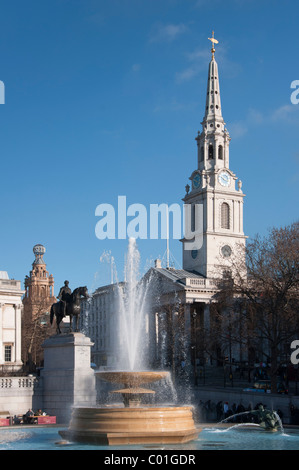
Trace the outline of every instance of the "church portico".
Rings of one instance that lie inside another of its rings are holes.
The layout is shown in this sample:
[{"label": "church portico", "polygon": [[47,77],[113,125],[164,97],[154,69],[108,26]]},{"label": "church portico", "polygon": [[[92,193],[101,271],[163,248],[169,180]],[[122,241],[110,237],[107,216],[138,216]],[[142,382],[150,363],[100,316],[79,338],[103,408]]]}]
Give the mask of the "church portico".
[{"label": "church portico", "polygon": [[152,365],[170,369],[174,378],[179,377],[183,368],[195,381],[198,367],[210,363],[210,359],[206,352],[206,341],[208,340],[210,324],[210,308],[211,300],[217,289],[215,279],[208,280],[197,274],[186,271],[160,267],[150,269],[150,275],[153,282],[155,294],[150,317],[153,323],[149,330],[152,334],[151,339]]}]

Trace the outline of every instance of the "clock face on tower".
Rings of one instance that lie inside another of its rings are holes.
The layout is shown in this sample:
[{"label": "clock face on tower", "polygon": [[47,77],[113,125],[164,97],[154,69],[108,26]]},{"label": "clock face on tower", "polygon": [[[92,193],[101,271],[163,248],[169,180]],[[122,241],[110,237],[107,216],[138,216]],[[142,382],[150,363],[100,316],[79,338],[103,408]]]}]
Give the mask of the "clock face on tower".
[{"label": "clock face on tower", "polygon": [[231,247],[228,245],[224,245],[223,247],[222,245],[221,252],[222,256],[226,258],[230,257],[232,252]]},{"label": "clock face on tower", "polygon": [[192,185],[193,189],[195,189],[199,188],[199,187],[201,183],[201,177],[199,173],[196,173],[196,174],[193,179],[192,181]]},{"label": "clock face on tower", "polygon": [[230,176],[228,172],[226,171],[221,171],[218,176],[218,180],[221,185],[227,187],[230,185]]}]

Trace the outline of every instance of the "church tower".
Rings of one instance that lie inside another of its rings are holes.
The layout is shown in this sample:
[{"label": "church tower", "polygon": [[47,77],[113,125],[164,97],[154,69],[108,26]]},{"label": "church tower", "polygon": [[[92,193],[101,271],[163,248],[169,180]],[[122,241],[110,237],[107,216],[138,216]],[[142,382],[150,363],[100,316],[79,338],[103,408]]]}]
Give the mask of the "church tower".
[{"label": "church tower", "polygon": [[29,364],[29,370],[31,371],[32,364],[41,365],[43,358],[43,352],[41,345],[45,339],[51,332],[51,328],[49,322],[49,317],[51,305],[57,301],[54,295],[54,278],[47,270],[46,264],[43,257],[46,250],[43,245],[38,244],[33,247],[33,252],[35,257],[30,275],[25,277],[25,294],[23,300],[22,333],[22,357],[24,364]]},{"label": "church tower", "polygon": [[54,296],[54,280],[53,276],[49,274],[46,268],[46,264],[43,258],[43,256],[46,250],[44,246],[40,244],[36,244],[33,248],[35,259],[32,265],[32,269],[29,276],[25,276],[25,295],[23,300],[24,308],[24,318],[30,321],[34,321],[37,316],[41,316],[45,311],[49,310],[50,307],[56,300]]},{"label": "church tower", "polygon": [[[218,67],[215,57],[215,46],[218,42],[214,37],[214,32],[211,39],[212,45],[212,57],[209,65],[205,113],[202,123],[202,132],[198,132],[196,139],[198,148],[197,167],[190,176],[191,186],[186,185],[186,194],[183,199],[184,203],[189,210],[185,212],[190,214],[190,218],[186,217],[186,224],[185,237],[182,241],[183,245],[183,269],[196,272],[206,277],[214,277],[216,272],[219,277],[219,267],[225,274],[227,263],[239,244],[245,244],[245,236],[243,230],[243,200],[242,183],[232,171],[229,165],[229,145],[231,140],[222,115]],[[190,236],[186,237],[186,230],[189,234],[197,233],[197,241],[192,240]]]}]

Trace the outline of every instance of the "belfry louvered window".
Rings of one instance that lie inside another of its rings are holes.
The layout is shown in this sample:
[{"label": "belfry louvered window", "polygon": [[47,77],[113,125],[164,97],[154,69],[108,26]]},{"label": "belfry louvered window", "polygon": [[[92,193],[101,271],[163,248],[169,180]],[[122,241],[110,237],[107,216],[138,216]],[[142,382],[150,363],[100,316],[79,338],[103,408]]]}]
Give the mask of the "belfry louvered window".
[{"label": "belfry louvered window", "polygon": [[192,204],[191,209],[191,231],[194,232],[195,230],[195,211],[196,205],[194,204]]},{"label": "belfry louvered window", "polygon": [[223,160],[223,149],[222,145],[219,145],[218,148],[218,158],[221,160]]},{"label": "belfry louvered window", "polygon": [[222,203],[221,208],[221,228],[228,229],[230,228],[230,209],[228,204],[226,203]]},{"label": "belfry louvered window", "polygon": [[204,147],[201,147],[201,155],[200,153],[201,156],[200,161],[204,161]]}]

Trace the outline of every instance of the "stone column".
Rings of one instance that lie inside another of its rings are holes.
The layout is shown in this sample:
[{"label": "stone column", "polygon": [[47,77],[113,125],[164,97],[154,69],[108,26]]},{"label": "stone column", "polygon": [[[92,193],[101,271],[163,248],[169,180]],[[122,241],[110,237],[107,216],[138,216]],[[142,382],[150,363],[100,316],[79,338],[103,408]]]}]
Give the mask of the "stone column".
[{"label": "stone column", "polygon": [[157,334],[158,326],[158,321],[156,309],[151,309],[149,315],[149,365],[155,367],[157,363],[158,354],[158,350],[157,346],[158,342]]},{"label": "stone column", "polygon": [[[210,331],[210,305],[209,303],[205,303],[204,305],[203,312],[203,325],[205,337],[205,341],[207,341],[207,336],[209,335]],[[208,364],[209,358],[208,354],[205,351],[204,354],[204,359],[206,364]]]},{"label": "stone column", "polygon": [[21,366],[22,365],[21,356],[21,305],[16,303],[15,308],[15,362]]},{"label": "stone column", "polygon": [[207,302],[205,305],[204,303],[204,312],[203,310],[204,316],[204,328],[206,332],[209,332],[210,326],[210,306]]},{"label": "stone column", "polygon": [[56,416],[57,423],[68,424],[70,418],[72,406],[94,406],[96,403],[96,384],[94,372],[91,367],[91,348],[93,344],[88,337],[81,333],[71,333],[52,336],[45,341],[42,346],[44,349],[44,368],[41,373],[43,381],[43,408],[48,414]]},{"label": "stone column", "polygon": [[3,351],[3,315],[3,308],[4,304],[2,303],[0,303],[0,365],[2,365],[4,364]]},{"label": "stone column", "polygon": [[185,343],[186,363],[187,367],[190,368],[191,364],[191,323],[190,308],[190,304],[185,303],[184,308],[184,329]]}]

